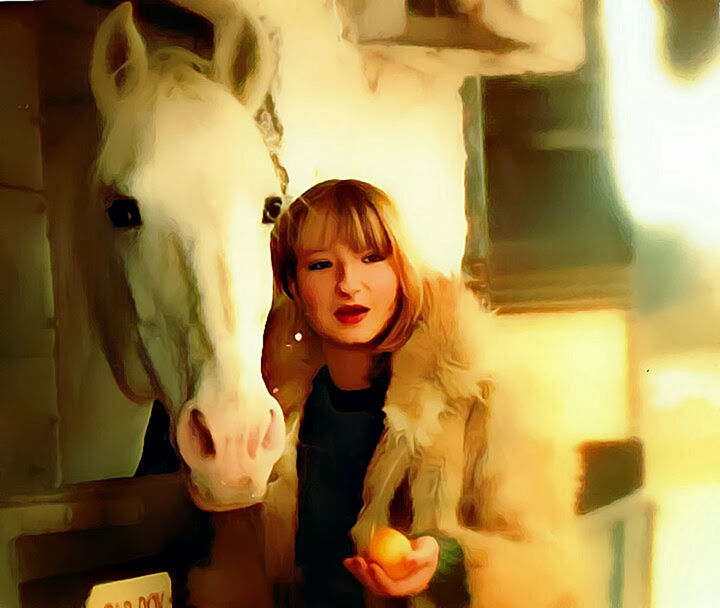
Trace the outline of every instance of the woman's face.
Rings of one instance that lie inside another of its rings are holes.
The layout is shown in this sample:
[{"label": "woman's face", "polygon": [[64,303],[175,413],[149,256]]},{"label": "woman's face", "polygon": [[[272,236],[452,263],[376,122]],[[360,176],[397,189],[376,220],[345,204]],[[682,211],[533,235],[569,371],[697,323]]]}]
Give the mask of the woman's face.
[{"label": "woman's face", "polygon": [[343,240],[326,239],[302,239],[297,252],[298,262],[295,290],[295,297],[300,300],[311,325],[322,339],[341,345],[365,345],[372,342],[385,329],[395,312],[398,288],[397,274],[390,260],[373,250],[355,251]]}]

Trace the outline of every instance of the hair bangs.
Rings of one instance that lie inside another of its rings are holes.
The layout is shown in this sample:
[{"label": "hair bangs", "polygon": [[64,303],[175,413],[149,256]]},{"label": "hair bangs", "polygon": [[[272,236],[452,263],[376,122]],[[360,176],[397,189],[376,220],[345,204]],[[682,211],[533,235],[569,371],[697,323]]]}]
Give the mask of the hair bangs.
[{"label": "hair bangs", "polygon": [[371,250],[386,256],[392,255],[392,244],[385,228],[379,217],[375,208],[366,204],[360,204],[351,200],[335,200],[337,209],[335,213],[336,223],[335,227],[337,236],[347,243],[353,250],[359,253]]},{"label": "hair bangs", "polygon": [[350,201],[334,199],[310,208],[296,227],[297,233],[296,243],[301,250],[320,250],[327,249],[335,242],[339,240],[348,244],[353,251],[360,253],[370,250],[377,252],[384,256],[390,256],[393,251],[392,243],[384,226],[376,210],[369,205],[354,204]]}]

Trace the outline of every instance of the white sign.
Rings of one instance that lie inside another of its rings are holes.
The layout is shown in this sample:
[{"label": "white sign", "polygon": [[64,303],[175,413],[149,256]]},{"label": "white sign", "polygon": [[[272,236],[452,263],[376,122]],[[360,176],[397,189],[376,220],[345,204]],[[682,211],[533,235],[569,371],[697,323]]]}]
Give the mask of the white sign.
[{"label": "white sign", "polygon": [[172,604],[171,597],[171,582],[168,573],[162,572],[139,577],[100,584],[94,586],[85,604],[86,608],[171,608]]}]

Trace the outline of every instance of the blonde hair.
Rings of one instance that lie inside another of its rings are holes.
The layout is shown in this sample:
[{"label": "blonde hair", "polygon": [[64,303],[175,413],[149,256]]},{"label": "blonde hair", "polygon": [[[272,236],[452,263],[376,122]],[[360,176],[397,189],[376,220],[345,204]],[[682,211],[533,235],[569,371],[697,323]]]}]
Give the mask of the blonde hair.
[{"label": "blonde hair", "polygon": [[375,346],[375,352],[393,352],[405,343],[416,326],[423,304],[423,291],[422,282],[415,265],[410,259],[410,251],[402,235],[394,205],[386,193],[374,186],[360,180],[329,180],[315,185],[301,195],[278,217],[271,237],[271,256],[276,288],[285,292],[293,300],[292,287],[296,283],[298,261],[297,250],[309,225],[308,217],[317,214],[317,219],[330,216],[337,221],[327,222],[316,222],[311,228],[324,238],[336,236],[344,240],[356,251],[372,249],[390,259],[398,278],[397,309],[387,328]]}]

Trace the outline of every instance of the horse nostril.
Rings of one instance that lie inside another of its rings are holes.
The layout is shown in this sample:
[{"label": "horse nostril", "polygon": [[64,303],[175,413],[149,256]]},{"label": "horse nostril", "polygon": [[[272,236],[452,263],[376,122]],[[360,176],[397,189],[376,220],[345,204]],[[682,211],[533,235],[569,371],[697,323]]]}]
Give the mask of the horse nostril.
[{"label": "horse nostril", "polygon": [[266,432],[263,438],[262,445],[263,449],[268,449],[275,441],[275,437],[277,433],[277,429],[276,418],[277,415],[274,409],[270,409],[270,421],[267,428]]},{"label": "horse nostril", "polygon": [[211,433],[205,421],[204,415],[198,409],[193,409],[190,414],[189,424],[193,437],[197,439],[201,456],[207,458],[215,455],[215,448]]}]

